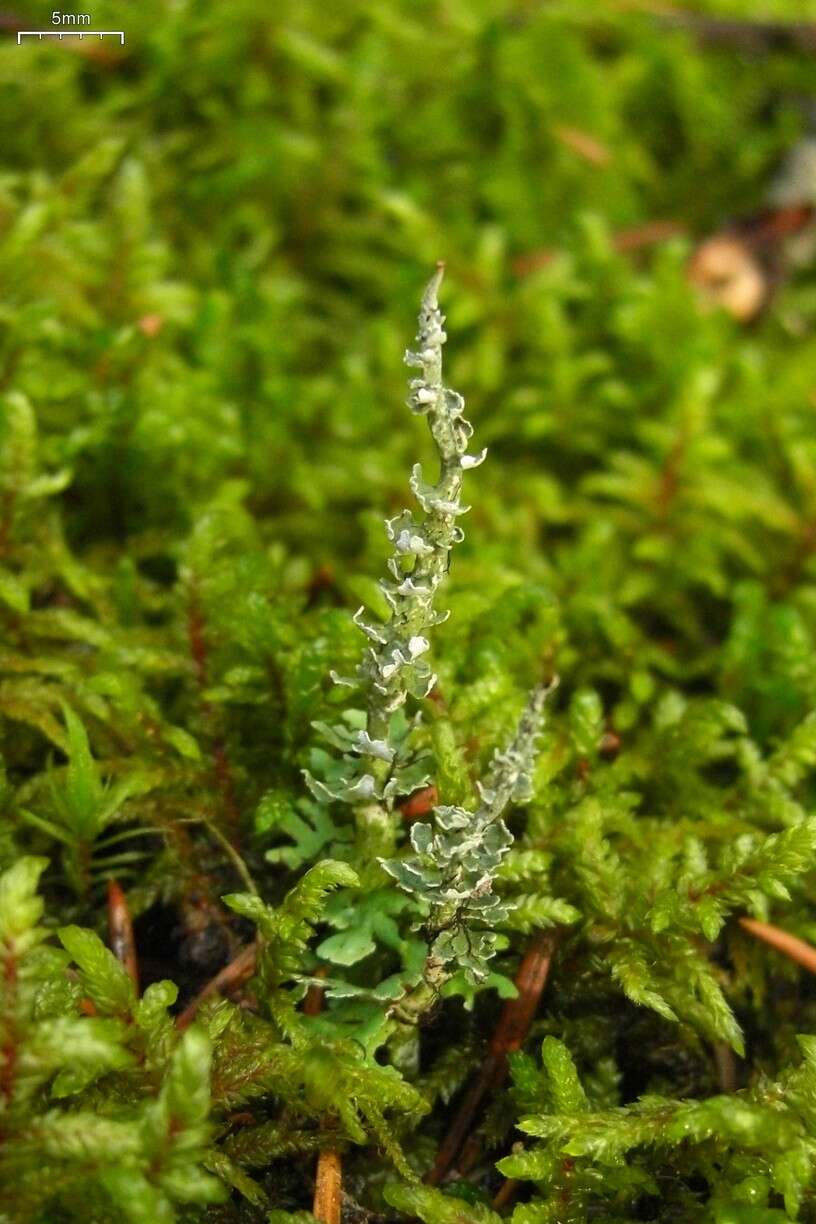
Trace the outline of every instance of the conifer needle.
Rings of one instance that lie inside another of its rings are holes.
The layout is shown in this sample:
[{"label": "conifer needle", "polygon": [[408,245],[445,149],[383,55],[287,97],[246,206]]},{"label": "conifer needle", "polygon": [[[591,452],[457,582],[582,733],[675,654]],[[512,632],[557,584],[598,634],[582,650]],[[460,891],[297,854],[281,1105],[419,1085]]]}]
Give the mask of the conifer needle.
[{"label": "conifer needle", "polygon": [[805,941],[776,926],[747,917],[740,917],[739,922],[743,929],[810,971],[816,974],[816,948]]},{"label": "conifer needle", "polygon": [[138,997],[139,991],[139,975],[138,958],[131,915],[125,894],[118,882],[114,878],[107,881],[107,905],[109,940],[112,951],[124,967],[135,988]]},{"label": "conifer needle", "polygon": [[507,1056],[523,1046],[546,984],[558,936],[553,932],[539,932],[533,939],[523,957],[514,980],[518,993],[516,997],[505,1002],[499,1021],[491,1039],[486,1059],[463,1100],[455,1119],[440,1148],[434,1165],[425,1178],[426,1184],[439,1185],[453,1165],[465,1142],[478,1110],[485,1096],[501,1084],[507,1072]]},{"label": "conifer needle", "polygon": [[176,1018],[176,1028],[183,1031],[192,1023],[199,1009],[208,998],[219,993],[229,993],[235,990],[252,976],[255,969],[258,945],[254,942],[248,945],[207,983]]}]

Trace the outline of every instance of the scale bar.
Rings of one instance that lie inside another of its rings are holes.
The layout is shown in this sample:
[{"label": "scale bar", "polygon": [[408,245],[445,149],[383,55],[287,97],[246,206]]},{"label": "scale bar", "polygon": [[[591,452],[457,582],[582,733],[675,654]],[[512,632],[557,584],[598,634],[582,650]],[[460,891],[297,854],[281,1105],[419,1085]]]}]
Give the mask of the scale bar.
[{"label": "scale bar", "polygon": [[58,37],[61,41],[64,36],[81,38],[89,36],[93,37],[97,36],[101,39],[106,36],[114,36],[119,38],[121,46],[125,44],[125,31],[120,31],[67,30],[67,31],[49,30],[45,31],[17,31],[17,45],[21,45],[23,37],[36,37],[41,41],[43,37]]}]

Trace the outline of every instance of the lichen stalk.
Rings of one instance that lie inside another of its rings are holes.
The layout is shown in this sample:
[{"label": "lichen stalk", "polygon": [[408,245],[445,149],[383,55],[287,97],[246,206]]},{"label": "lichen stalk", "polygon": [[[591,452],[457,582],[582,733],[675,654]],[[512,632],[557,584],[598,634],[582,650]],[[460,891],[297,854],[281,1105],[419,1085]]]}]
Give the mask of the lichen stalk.
[{"label": "lichen stalk", "polygon": [[369,828],[381,825],[383,815],[391,812],[395,797],[429,781],[406,768],[413,762],[411,726],[400,713],[409,695],[419,700],[429,695],[436,678],[426,657],[430,648],[429,631],[449,616],[435,607],[437,593],[448,572],[452,548],[464,538],[457,519],[469,509],[461,503],[464,471],[479,465],[487,452],[469,456],[466,450],[474,429],[464,416],[463,396],[443,385],[442,349],[447,337],[437,297],[445,266],[439,264],[422,297],[415,350],[406,351],[405,362],[420,372],[409,384],[408,408],[417,415],[426,415],[439,458],[440,469],[436,485],[425,484],[421,465],[415,464],[409,483],[423,514],[417,518],[408,508],[385,524],[393,549],[387,564],[390,576],[379,583],[391,614],[384,624],[369,623],[361,606],[353,619],[368,640],[368,647],[354,677],[332,676],[335,682],[361,689],[365,698],[364,725],[353,727],[318,725],[330,743],[344,753],[319,779],[307,773],[307,783],[321,801],[342,800],[357,808],[358,822]]}]

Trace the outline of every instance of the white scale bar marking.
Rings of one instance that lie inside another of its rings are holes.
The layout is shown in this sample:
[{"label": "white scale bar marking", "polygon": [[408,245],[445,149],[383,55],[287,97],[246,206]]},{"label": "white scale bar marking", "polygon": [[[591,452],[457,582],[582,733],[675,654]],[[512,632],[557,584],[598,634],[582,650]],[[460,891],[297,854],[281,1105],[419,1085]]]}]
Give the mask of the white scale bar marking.
[{"label": "white scale bar marking", "polygon": [[39,41],[44,37],[51,37],[56,36],[61,40],[64,36],[77,37],[97,36],[101,38],[108,36],[118,37],[121,45],[125,45],[125,31],[111,31],[69,30],[65,31],[49,30],[47,31],[17,31],[17,45],[20,45],[24,37],[37,37]]}]

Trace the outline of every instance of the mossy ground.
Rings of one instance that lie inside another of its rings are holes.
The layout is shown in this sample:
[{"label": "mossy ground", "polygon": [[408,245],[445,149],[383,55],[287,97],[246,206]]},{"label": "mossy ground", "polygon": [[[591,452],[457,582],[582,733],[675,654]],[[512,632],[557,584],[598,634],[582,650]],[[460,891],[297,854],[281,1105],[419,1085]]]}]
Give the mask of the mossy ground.
[{"label": "mossy ground", "polygon": [[[421,287],[437,258],[446,259],[447,381],[464,393],[486,464],[468,477],[469,513],[445,594],[452,616],[433,639],[439,691],[426,710],[442,800],[460,803],[514,724],[529,686],[556,670],[561,675],[530,807],[514,814],[503,888],[516,900],[489,990],[444,1000],[426,1025],[398,1088],[372,1058],[363,1073],[343,1044],[371,1031],[371,1012],[339,1003],[314,1021],[309,1074],[283,1054],[243,1096],[226,1071],[259,1034],[223,1036],[214,1018],[213,1130],[195,1140],[233,1158],[230,1203],[189,1207],[176,1173],[155,1190],[185,1218],[265,1220],[267,1211],[309,1207],[313,1152],[330,1141],[342,1145],[351,1219],[439,1219],[442,1208],[381,1184],[396,1162],[392,1128],[417,1172],[427,1170],[451,1120],[450,1096],[480,1064],[505,991],[534,932],[558,928],[561,941],[514,1089],[488,1102],[480,1161],[459,1191],[487,1203],[521,1117],[548,1116],[534,1170],[516,1156],[521,1221],[704,1220],[725,1224],[816,1218],[809,1163],[816,1150],[809,1083],[765,1091],[806,1075],[796,1038],[816,1025],[814,980],[739,927],[748,913],[816,941],[816,330],[816,263],[797,266],[750,326],[702,306],[686,275],[693,244],[727,222],[760,212],[784,156],[811,131],[816,93],[812,54],[778,42],[751,54],[710,44],[645,5],[541,5],[513,0],[304,0],[99,4],[92,11],[94,28],[127,29],[126,46],[21,46],[0,35],[0,748],[4,765],[0,861],[44,855],[45,926],[81,925],[106,935],[105,879],[116,874],[133,910],[143,986],[172,978],[184,1004],[252,934],[219,898],[242,887],[241,859],[271,905],[321,859],[365,859],[343,812],[309,806],[302,776],[316,742],[311,724],[338,711],[328,671],[352,671],[361,645],[349,615],[362,602],[376,617],[386,544],[381,521],[406,505],[410,464],[433,454],[422,423],[406,410],[403,360]],[[297,968],[373,986],[417,959],[403,899],[383,878],[369,895],[335,894]],[[23,1195],[2,1219],[65,1220],[127,1216],[136,1189],[97,1174],[98,1153],[46,1201]],[[158,1071],[135,1091],[100,1069],[89,1107],[113,1118],[121,1100],[182,1093],[192,1128],[207,1114],[178,1089],[185,1068],[150,1049]],[[325,1042],[338,1090],[362,1104],[353,1119],[320,1090]],[[666,221],[675,235],[631,252],[615,235]],[[767,4],[768,19],[816,19],[813,4]],[[47,28],[51,14],[21,3],[13,27]],[[662,1112],[613,1113],[648,1093],[670,1102]],[[703,1113],[670,1113],[684,1099],[716,1102]],[[566,1043],[584,1088],[557,1052],[543,1037]],[[746,21],[759,15],[742,2],[715,10]],[[18,1160],[69,1159],[28,1145]],[[773,1127],[787,1093],[795,1118]],[[45,1075],[35,1108],[53,1107]],[[238,1166],[263,1188],[253,1201]],[[416,1092],[432,1106],[418,1127]]]}]

